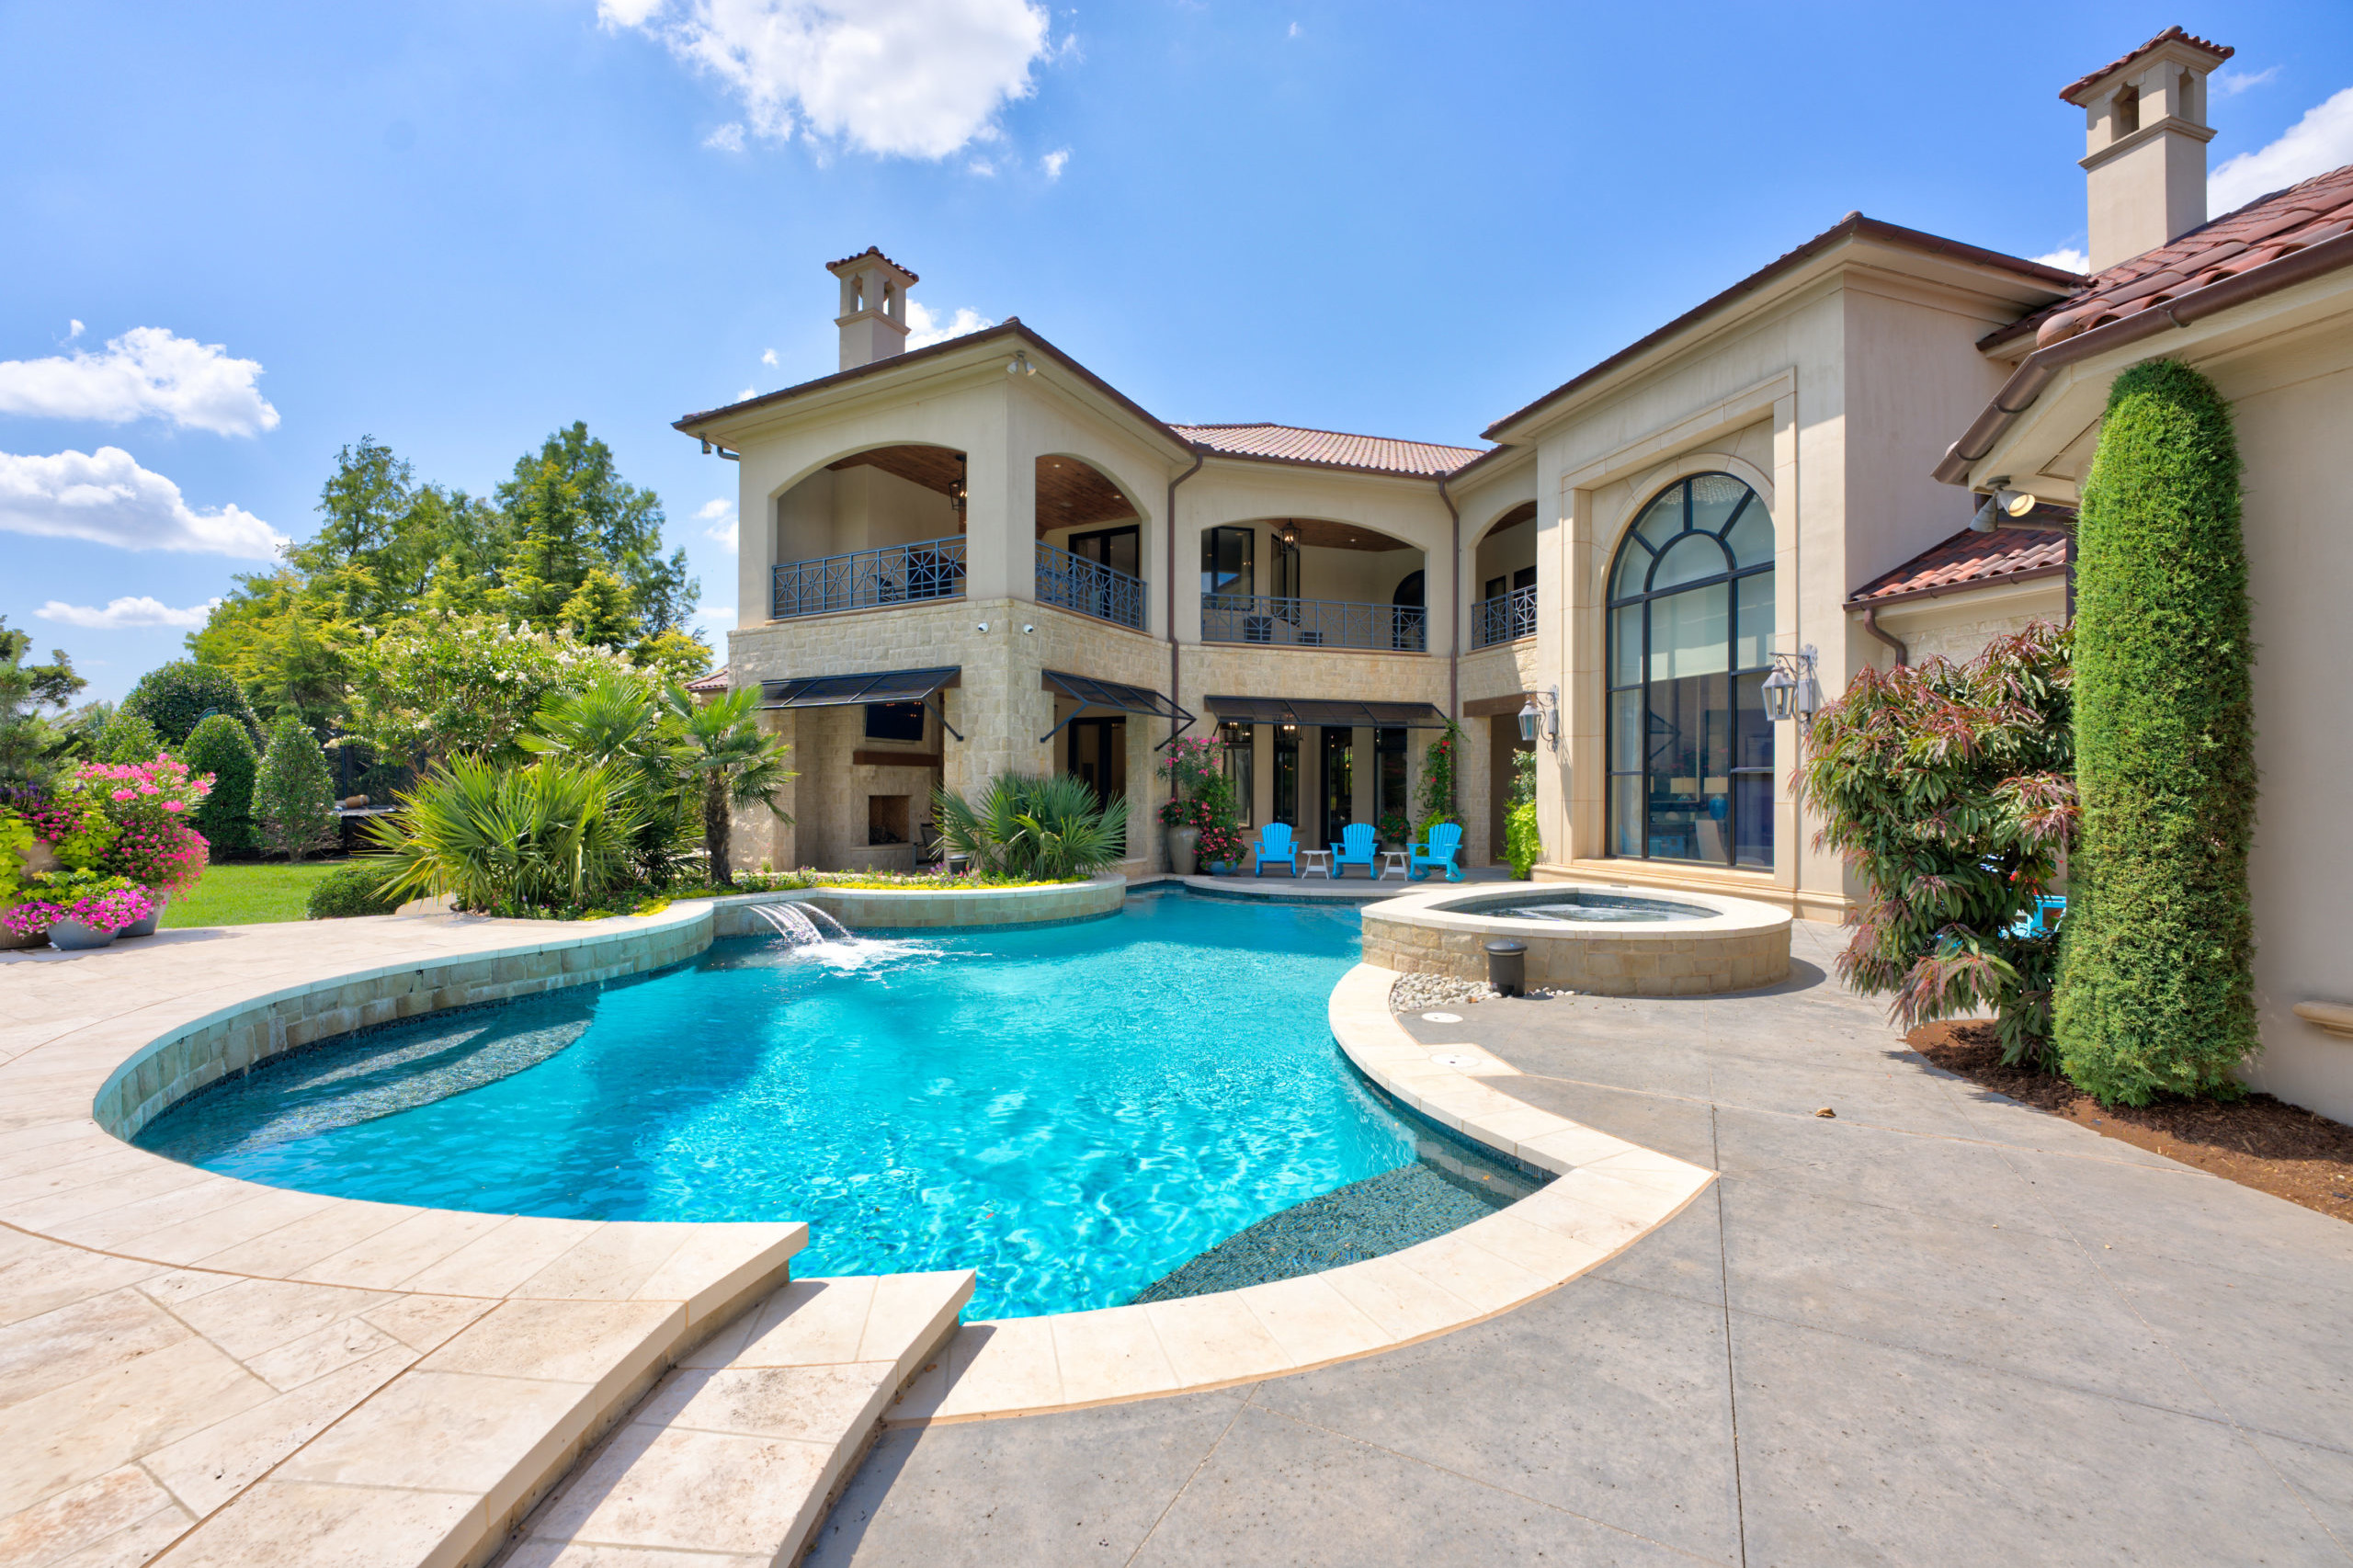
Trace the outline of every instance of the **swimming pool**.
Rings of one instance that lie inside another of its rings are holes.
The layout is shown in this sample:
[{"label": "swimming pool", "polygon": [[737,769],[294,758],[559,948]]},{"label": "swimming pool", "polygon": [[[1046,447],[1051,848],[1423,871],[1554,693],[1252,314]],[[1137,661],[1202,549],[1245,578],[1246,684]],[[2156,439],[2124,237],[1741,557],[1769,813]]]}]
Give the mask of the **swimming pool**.
[{"label": "swimming pool", "polygon": [[790,949],[767,940],[722,940],[696,961],[654,976],[426,1018],[325,1043],[216,1086],[157,1116],[136,1141],[152,1151],[248,1180],[343,1197],[482,1211],[656,1221],[805,1220],[812,1233],[794,1272],[820,1276],[970,1266],[980,1274],[969,1317],[1013,1316],[1121,1304],[1221,1242],[1296,1203],[1413,1164],[1426,1138],[1351,1073],[1331,1040],[1324,1004],[1359,949],[1353,908],[1248,903],[1172,893],[1132,898],[1112,917],[1050,928],[1003,928]]}]

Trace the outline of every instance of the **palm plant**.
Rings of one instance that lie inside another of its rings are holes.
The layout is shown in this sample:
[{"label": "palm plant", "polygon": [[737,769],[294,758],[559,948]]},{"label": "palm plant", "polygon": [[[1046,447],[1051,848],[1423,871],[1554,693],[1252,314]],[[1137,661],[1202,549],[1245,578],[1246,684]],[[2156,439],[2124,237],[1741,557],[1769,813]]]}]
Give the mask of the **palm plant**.
[{"label": "palm plant", "polygon": [[1001,774],[984,789],[976,805],[944,789],[935,796],[935,818],[946,846],[971,858],[975,870],[984,876],[1009,880],[1065,881],[1089,877],[1124,855],[1128,804],[1123,797],[1099,804],[1091,786],[1074,776],[1058,775],[1040,779]]},{"label": "palm plant", "polygon": [[655,888],[668,886],[688,846],[699,835],[692,820],[700,803],[699,780],[681,781],[678,746],[665,730],[663,709],[652,685],[640,676],[619,670],[603,671],[584,689],[556,694],[542,704],[529,731],[517,734],[517,743],[526,751],[540,757],[556,756],[604,767],[642,819],[631,842],[631,857],[642,880]]},{"label": "palm plant", "polygon": [[741,686],[706,704],[699,704],[681,687],[673,683],[664,688],[660,702],[679,738],[675,765],[700,781],[703,833],[713,886],[733,886],[729,852],[732,809],[758,802],[775,811],[775,795],[797,774],[786,767],[787,744],[759,730],[756,717],[759,689]]},{"label": "palm plant", "polygon": [[401,799],[401,812],[368,823],[369,835],[389,855],[383,888],[394,899],[451,895],[461,909],[486,913],[517,914],[588,905],[631,883],[631,842],[640,824],[638,811],[601,767],[551,756],[528,768],[506,771],[480,759],[457,757]]}]

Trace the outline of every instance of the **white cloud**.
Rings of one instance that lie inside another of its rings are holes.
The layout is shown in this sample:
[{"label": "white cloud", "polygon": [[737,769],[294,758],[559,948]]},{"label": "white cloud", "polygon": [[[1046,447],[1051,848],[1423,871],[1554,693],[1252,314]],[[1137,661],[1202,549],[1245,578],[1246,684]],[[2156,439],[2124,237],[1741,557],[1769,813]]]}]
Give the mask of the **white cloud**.
[{"label": "white cloud", "polygon": [[143,417],[161,417],[178,426],[249,437],[279,424],[278,412],[260,395],[256,383],[263,369],[257,361],[230,358],[222,346],[199,344],[164,328],[137,327],[108,342],[99,354],[83,350],[40,359],[0,361],[0,413],[125,423]]},{"label": "white cloud", "polygon": [[697,519],[709,525],[705,529],[706,537],[733,547],[738,543],[739,534],[734,503],[724,499],[715,499],[702,506],[696,513]]},{"label": "white cloud", "polygon": [[907,308],[910,333],[906,346],[910,350],[983,330],[997,324],[994,319],[983,317],[969,308],[959,308],[944,327],[923,304],[909,299]]},{"label": "white cloud", "polygon": [[1300,25],[1295,21],[1290,24],[1288,30],[1287,37],[1292,39],[1297,39],[1302,34]]},{"label": "white cloud", "polygon": [[1005,104],[1031,94],[1030,66],[1049,54],[1049,12],[1029,0],[598,0],[598,17],[608,27],[642,29],[661,40],[673,55],[716,78],[741,102],[751,132],[776,141],[796,135],[844,143],[878,154],[939,160],[974,141],[994,139],[996,116]]},{"label": "white cloud", "polygon": [[1071,155],[1070,149],[1064,148],[1045,153],[1040,160],[1040,166],[1048,181],[1057,181],[1062,176]]},{"label": "white cloud", "polygon": [[116,597],[102,608],[72,605],[59,600],[49,600],[33,613],[40,618],[89,629],[108,630],[134,627],[170,627],[191,630],[204,626],[213,608],[223,602],[220,597],[185,609],[173,608],[149,596]]},{"label": "white cloud", "polygon": [[2041,265],[2079,273],[2087,273],[2090,269],[2089,258],[2086,251],[2074,247],[2063,247],[2030,259]]},{"label": "white cloud", "polygon": [[233,505],[203,511],[191,509],[171,480],[142,468],[121,449],[102,446],[94,455],[69,450],[51,457],[21,457],[0,452],[0,530],[48,537],[75,538],[128,549],[201,552],[259,560],[274,560],[288,540],[260,519]]},{"label": "white cloud", "polygon": [[747,385],[737,393],[733,401],[738,402],[747,401],[756,395],[756,388],[751,385]]},{"label": "white cloud", "polygon": [[721,126],[705,137],[702,144],[707,148],[730,153],[742,153],[745,145],[745,129],[741,124],[732,122]]},{"label": "white cloud", "polygon": [[70,324],[67,341],[71,341],[80,336],[85,330],[85,324],[78,319],[70,319]]},{"label": "white cloud", "polygon": [[2223,97],[2234,97],[2251,88],[2268,84],[2278,76],[2280,67],[2275,65],[2259,72],[2219,71],[2211,78],[2211,83]]},{"label": "white cloud", "polygon": [[2268,146],[2228,159],[2210,175],[2208,205],[2211,213],[2220,215],[2257,198],[2353,161],[2353,86],[2341,90],[2305,113],[2298,122]]},{"label": "white cloud", "polygon": [[975,158],[967,165],[968,172],[977,176],[985,177],[992,177],[998,172],[994,163],[986,159]]},{"label": "white cloud", "polygon": [[779,357],[776,350],[769,348],[762,353],[760,362],[765,365],[774,367],[779,364]]}]

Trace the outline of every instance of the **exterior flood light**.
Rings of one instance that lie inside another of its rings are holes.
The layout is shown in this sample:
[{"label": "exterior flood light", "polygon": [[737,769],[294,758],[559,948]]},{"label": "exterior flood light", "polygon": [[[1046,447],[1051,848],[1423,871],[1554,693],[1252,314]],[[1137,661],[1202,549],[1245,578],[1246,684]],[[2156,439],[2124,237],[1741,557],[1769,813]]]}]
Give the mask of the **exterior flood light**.
[{"label": "exterior flood light", "polygon": [[1762,685],[1762,699],[1767,717],[1775,722],[1796,718],[1809,722],[1821,707],[1821,691],[1816,675],[1817,653],[1813,645],[1808,644],[1796,653],[1773,653],[1774,667]]},{"label": "exterior flood light", "polygon": [[2031,493],[2014,491],[2008,488],[2008,477],[2003,476],[1989,482],[1991,487],[1983,504],[1972,517],[1969,527],[1974,531],[1989,532],[1997,528],[2004,515],[2012,519],[2024,519],[2040,506],[2040,497]]},{"label": "exterior flood light", "polygon": [[1006,366],[1006,374],[1013,377],[1034,376],[1037,372],[1036,367],[1028,360],[1026,351],[1017,351]]}]

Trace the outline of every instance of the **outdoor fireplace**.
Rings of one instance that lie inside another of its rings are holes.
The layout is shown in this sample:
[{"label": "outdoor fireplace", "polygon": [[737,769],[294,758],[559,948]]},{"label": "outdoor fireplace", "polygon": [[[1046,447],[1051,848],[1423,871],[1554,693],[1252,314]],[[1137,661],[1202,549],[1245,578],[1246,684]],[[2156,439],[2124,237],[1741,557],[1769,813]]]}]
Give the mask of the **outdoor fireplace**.
[{"label": "outdoor fireplace", "polygon": [[901,845],[909,842],[909,795],[869,795],[868,800],[868,846]]}]

